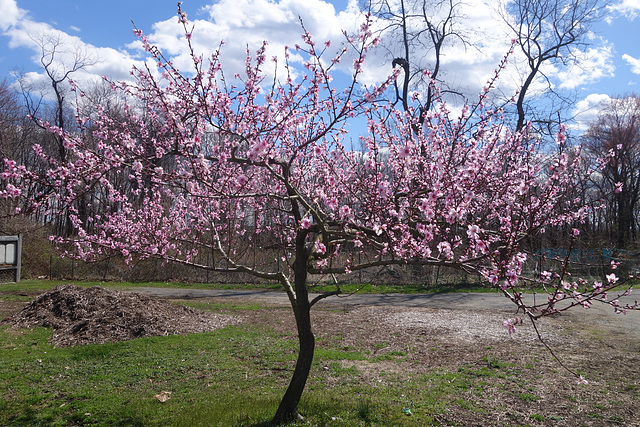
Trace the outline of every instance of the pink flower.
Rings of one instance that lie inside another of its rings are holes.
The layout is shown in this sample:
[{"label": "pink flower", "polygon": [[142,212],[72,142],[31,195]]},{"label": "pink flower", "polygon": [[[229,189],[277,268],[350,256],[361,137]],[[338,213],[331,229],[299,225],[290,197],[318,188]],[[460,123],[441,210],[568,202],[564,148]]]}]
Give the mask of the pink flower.
[{"label": "pink flower", "polygon": [[617,193],[623,192],[622,191],[623,187],[623,183],[621,182],[619,182],[615,184],[615,188],[614,192]]},{"label": "pink flower", "polygon": [[317,240],[314,244],[314,248],[315,252],[316,252],[323,255],[326,253],[326,246],[322,243],[318,241]]},{"label": "pink flower", "polygon": [[442,255],[447,259],[451,259],[453,258],[453,254],[451,248],[451,246],[449,242],[440,242],[437,246],[437,247]]},{"label": "pink flower", "polygon": [[236,180],[238,187],[242,187],[247,184],[248,180],[248,178],[243,174],[242,174],[238,176]]},{"label": "pink flower", "polygon": [[11,197],[15,197],[20,195],[22,191],[10,183],[6,185],[6,193]]},{"label": "pink flower", "polygon": [[411,154],[411,148],[408,144],[400,148],[399,153],[400,157],[405,158],[410,156]]},{"label": "pink flower", "polygon": [[348,206],[344,205],[340,207],[339,212],[341,217],[344,218],[350,215],[351,211],[351,210]]},{"label": "pink flower", "polygon": [[300,222],[300,228],[303,229],[308,229],[311,224],[311,219],[310,221],[309,217],[304,217]]},{"label": "pink flower", "polygon": [[516,332],[516,326],[520,321],[520,319],[516,317],[515,319],[508,319],[503,321],[503,326],[507,331],[510,335]]},{"label": "pink flower", "polygon": [[581,375],[579,375],[579,377],[577,381],[576,380],[576,384],[588,384],[588,381]]},{"label": "pink flower", "polygon": [[468,227],[467,234],[469,238],[475,239],[479,237],[479,234],[481,230],[479,226],[474,224],[475,225],[468,225]]},{"label": "pink flower", "polygon": [[616,283],[619,279],[614,273],[610,273],[612,274],[606,275],[606,277],[607,279],[610,284]]}]

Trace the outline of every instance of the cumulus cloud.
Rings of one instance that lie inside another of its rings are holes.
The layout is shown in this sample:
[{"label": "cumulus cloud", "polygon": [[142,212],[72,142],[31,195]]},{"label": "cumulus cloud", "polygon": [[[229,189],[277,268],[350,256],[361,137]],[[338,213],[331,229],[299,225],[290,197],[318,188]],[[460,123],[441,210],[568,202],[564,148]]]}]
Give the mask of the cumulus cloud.
[{"label": "cumulus cloud", "polygon": [[[318,48],[322,48],[325,41],[331,41],[331,46],[323,56],[328,60],[346,40],[343,32],[354,34],[365,17],[357,5],[357,0],[350,0],[344,10],[336,10],[333,4],[323,0],[222,0],[204,7],[205,18],[195,19],[189,23],[194,26],[192,42],[196,54],[209,54],[218,47],[220,40],[224,40],[221,60],[227,76],[243,71],[247,48],[254,52],[264,41],[268,41],[267,58],[278,57],[281,65],[285,46],[293,47],[301,43],[302,30],[300,20],[313,36]],[[485,1],[471,0],[469,5],[460,10],[455,29],[458,34],[462,34],[468,43],[463,45],[456,37],[450,37],[448,45],[444,45],[440,76],[454,88],[473,98],[492,75],[495,68],[509,50],[510,40],[507,26],[496,12],[500,4],[498,0]],[[185,44],[183,29],[175,17],[154,24],[148,38],[169,56],[178,69],[188,71],[193,65]],[[359,81],[366,85],[376,84],[384,80],[392,72],[391,61],[394,57],[392,37],[383,31],[381,48],[370,51]],[[502,80],[507,92],[514,92],[518,84],[514,68],[504,73]],[[347,56],[337,68],[349,74],[352,61]],[[425,52],[425,68],[432,68],[431,52]],[[292,51],[291,63],[299,63],[303,60]],[[374,32],[385,26],[384,21],[374,24]],[[131,43],[130,48],[140,48],[140,43]],[[264,69],[268,74],[271,70],[267,63]],[[279,64],[279,72],[284,72],[284,68]],[[441,12],[448,13],[446,6]],[[435,17],[437,10],[431,10]]]},{"label": "cumulus cloud", "polygon": [[[500,0],[470,0],[459,5],[454,11],[454,19],[447,25],[454,25],[448,29],[454,33],[447,38],[442,46],[438,78],[445,89],[451,89],[459,94],[448,98],[451,103],[458,104],[468,99],[475,99],[480,90],[494,74],[494,70],[510,49],[510,41],[509,28],[497,12],[500,8]],[[399,41],[399,33],[396,25],[395,35],[383,30],[381,36],[381,47],[373,53],[369,66],[378,65],[376,76],[379,81],[391,71],[391,60],[396,56],[402,55],[403,49]],[[426,43],[424,51],[415,50],[412,54],[412,62],[419,62],[419,67],[433,72],[435,65],[435,53]],[[505,93],[513,93],[519,83],[516,68],[512,67],[502,72],[500,84]],[[429,10],[431,22],[439,26],[449,16],[449,2],[441,2]],[[425,29],[425,23],[421,18],[408,23],[409,29],[416,33]],[[377,27],[390,28],[389,22],[379,22]],[[510,60],[515,61],[515,55]]]},{"label": "cumulus cloud", "polygon": [[584,51],[576,53],[576,62],[566,69],[556,70],[555,76],[559,81],[559,87],[563,89],[574,89],[583,85],[592,83],[605,77],[610,77],[614,76],[615,67],[613,61],[613,47],[608,44],[597,47],[591,47]]},{"label": "cumulus cloud", "polygon": [[606,94],[592,93],[585,98],[577,102],[573,112],[576,124],[571,127],[579,131],[584,131],[588,128],[589,124],[596,120],[600,111],[610,103],[612,98]]},{"label": "cumulus cloud", "polygon": [[18,8],[16,0],[0,0],[0,10],[2,10],[2,13],[0,13],[0,30],[5,31],[14,26],[23,18],[26,12],[22,9]]},{"label": "cumulus cloud", "polygon": [[[263,0],[222,0],[202,8],[207,18],[192,20],[189,25],[193,25],[192,45],[196,55],[208,56],[223,42],[221,61],[227,75],[232,75],[243,71],[248,48],[252,53],[262,46],[263,42],[268,41],[266,53],[267,58],[277,57],[282,65],[286,45],[292,49],[291,62],[301,62],[301,57],[295,54],[294,46],[302,43],[303,23],[306,30],[312,34],[320,50],[326,41],[331,41],[334,47],[326,51],[329,56],[335,53],[344,39],[343,30],[353,32],[363,17],[351,1],[345,11],[336,11],[333,5],[321,0],[282,0],[278,2]],[[150,41],[171,57],[174,64],[179,68],[186,71],[192,68],[192,61],[184,39],[184,29],[175,17],[168,20],[155,23],[152,27],[152,31],[148,36]],[[269,63],[262,69],[268,73],[273,70]],[[130,47],[139,48],[141,43],[132,43]],[[279,71],[284,73],[284,67],[280,66]]]},{"label": "cumulus cloud", "polygon": [[625,54],[621,57],[630,65],[632,73],[636,74],[640,74],[640,58],[635,58],[627,54]]},{"label": "cumulus cloud", "polygon": [[622,0],[621,2],[613,5],[608,6],[608,9],[613,12],[616,12],[623,16],[627,17],[629,20],[633,20],[637,17],[640,12],[640,0]]},{"label": "cumulus cloud", "polygon": [[[118,79],[131,79],[129,72],[134,64],[141,65],[143,62],[125,51],[116,50],[109,47],[97,47],[84,42],[80,37],[55,28],[47,23],[35,21],[29,16],[28,12],[18,8],[15,0],[0,0],[0,8],[4,11],[0,16],[0,28],[4,36],[8,37],[8,47],[13,48],[25,48],[32,51],[31,60],[40,67],[43,60],[49,63],[48,67],[56,78],[61,78],[68,71],[74,69],[77,65],[81,65],[78,71],[70,76],[82,87],[85,83],[88,87],[105,75]],[[21,77],[22,81],[26,86],[34,89],[45,88],[50,85],[49,77],[42,71],[24,73]],[[78,32],[77,28],[72,26],[71,31]]]},{"label": "cumulus cloud", "polygon": [[[326,50],[325,59],[332,57],[345,40],[343,31],[354,34],[364,18],[358,6],[358,0],[349,0],[344,10],[338,10],[327,0],[220,0],[208,4],[198,11],[184,9],[195,17],[189,24],[194,26],[192,45],[196,54],[210,55],[224,41],[222,60],[227,78],[244,70],[247,47],[253,52],[260,47],[263,41],[268,40],[267,58],[278,57],[278,73],[284,73],[283,60],[285,46],[292,47],[291,64],[298,67],[304,59],[293,50],[296,43],[302,44],[300,19],[308,31],[313,35],[319,49],[324,48],[324,41],[331,40],[331,47]],[[440,76],[453,89],[463,92],[466,97],[473,100],[480,89],[493,74],[494,70],[509,49],[511,35],[499,12],[503,0],[467,0],[456,15],[454,31],[463,37],[466,45],[453,36],[443,48]],[[0,0],[3,13],[0,17],[0,31],[9,38],[9,46],[32,48],[34,63],[39,63],[40,49],[33,35],[53,35],[66,45],[73,46],[68,56],[60,55],[57,59],[64,63],[74,60],[73,53],[84,52],[93,60],[81,73],[89,82],[104,74],[114,79],[128,80],[131,66],[141,66],[149,58],[141,49],[141,43],[136,41],[119,50],[108,47],[94,46],[83,42],[78,33],[71,35],[56,29],[48,24],[32,20],[27,12],[18,8],[15,0]],[[571,69],[548,67],[545,72],[557,87],[572,89],[613,74],[612,47],[605,45],[593,47],[580,56],[580,65]],[[180,70],[189,71],[193,66],[182,26],[176,17],[152,23],[148,37]],[[368,85],[383,81],[391,72],[391,60],[398,55],[386,33],[382,32],[383,46],[369,53],[360,82]],[[511,65],[502,75],[499,83],[504,94],[511,96],[521,83],[522,70],[526,71],[526,66],[517,50],[510,59]],[[539,80],[530,88],[529,95],[533,97],[546,91],[547,81]],[[424,51],[425,69],[433,66],[433,52]],[[348,73],[353,61],[346,57],[338,68]],[[443,11],[432,10],[435,19],[440,11],[445,17],[448,10],[446,1]],[[267,73],[273,72],[273,64],[269,62],[262,68]],[[43,78],[42,74],[29,74],[35,81]],[[625,58],[630,64],[634,59],[626,54]],[[385,23],[381,22],[376,29],[380,30]]]}]

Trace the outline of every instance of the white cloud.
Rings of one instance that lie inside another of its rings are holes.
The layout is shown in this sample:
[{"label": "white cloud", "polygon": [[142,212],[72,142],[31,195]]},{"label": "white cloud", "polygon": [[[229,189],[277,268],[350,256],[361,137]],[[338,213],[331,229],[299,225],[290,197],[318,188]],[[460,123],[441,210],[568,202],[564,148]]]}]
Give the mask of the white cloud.
[{"label": "white cloud", "polygon": [[[327,50],[327,55],[332,55],[339,50],[339,46],[344,40],[343,29],[352,33],[363,18],[355,6],[355,2],[351,1],[346,11],[337,12],[332,4],[321,0],[282,0],[278,1],[258,0],[222,0],[213,4],[203,7],[208,19],[195,19],[188,24],[194,26],[192,45],[196,55],[203,55],[207,59],[217,48],[222,40],[225,44],[221,50],[221,62],[227,78],[244,71],[247,47],[253,56],[264,41],[268,42],[266,53],[267,63],[263,67],[263,71],[269,75],[273,74],[274,67],[270,60],[274,55],[279,59],[278,71],[281,77],[285,77],[284,60],[285,45],[291,48],[291,63],[301,62],[301,56],[296,54],[294,46],[303,43],[301,37],[303,30],[300,23],[301,18],[305,28],[313,35],[317,50],[323,49],[325,41],[332,41],[332,47]],[[193,69],[193,63],[184,38],[184,29],[175,17],[168,20],[155,23],[148,37],[164,53],[170,56],[172,61],[179,69],[186,71]],[[140,42],[130,44],[130,48],[141,48]],[[345,64],[351,65],[351,61],[344,60]]]},{"label": "white cloud", "polygon": [[[26,11],[16,8],[14,0],[0,0],[0,5],[3,9],[0,19],[0,27],[4,36],[9,38],[8,47],[13,48],[26,48],[32,51],[31,61],[40,67],[43,56],[55,49],[55,54],[49,67],[57,76],[61,76],[78,61],[83,64],[80,70],[71,76],[80,86],[92,84],[104,75],[114,78],[127,80],[131,79],[129,72],[134,64],[142,64],[143,62],[134,58],[130,53],[106,47],[102,48],[86,43],[79,37],[57,29],[47,23],[34,21]],[[25,73],[22,77],[24,83],[33,88],[47,88],[50,84],[49,79],[42,71]],[[72,27],[73,32],[78,28]],[[8,13],[4,13],[6,7]]]},{"label": "white cloud", "polygon": [[602,46],[590,48],[582,52],[577,52],[577,62],[565,69],[557,70],[554,76],[559,80],[559,87],[563,89],[574,89],[580,86],[593,83],[605,77],[613,77],[615,69],[613,61],[613,47],[610,45],[602,45]]},{"label": "white cloud", "polygon": [[2,13],[0,13],[0,30],[5,31],[11,27],[17,24],[24,16],[26,12],[22,9],[18,8],[16,0],[0,0],[0,10],[2,10]]},{"label": "white cloud", "polygon": [[623,0],[622,2],[606,7],[611,11],[616,12],[626,17],[630,20],[634,20],[640,12],[640,0]]},{"label": "white cloud", "polygon": [[571,127],[574,129],[580,131],[584,131],[588,128],[589,124],[596,120],[600,111],[610,103],[612,98],[606,94],[593,93],[587,96],[587,97],[576,103],[573,113],[576,124]]},{"label": "white cloud", "polygon": [[[508,28],[498,13],[500,2],[496,0],[470,0],[465,2],[455,10],[455,16],[451,30],[457,33],[447,38],[442,48],[440,68],[438,77],[442,82],[472,101],[476,99],[480,90],[494,74],[494,70],[509,51],[511,39]],[[379,79],[391,72],[391,58],[402,55],[403,50],[397,42],[398,37],[383,33],[381,46],[370,61],[369,67],[379,64],[386,64],[376,72]],[[503,71],[499,83],[505,93],[513,94],[519,82],[515,67]],[[413,62],[419,59],[421,68],[433,71],[435,64],[435,58],[433,50],[422,52],[416,51],[412,52]],[[440,2],[440,8],[434,6],[429,12],[434,23],[438,23],[445,19],[449,12],[449,2]],[[425,22],[417,20],[413,23],[409,23],[413,30],[424,30]],[[458,95],[448,99],[457,104],[463,101]],[[378,23],[380,27],[388,26],[388,23]],[[515,56],[511,56],[511,61],[515,61]]]},{"label": "white cloud", "polygon": [[627,54],[625,54],[621,57],[630,65],[632,73],[636,74],[640,74],[640,58],[635,58]]},{"label": "white cloud", "polygon": [[[363,17],[358,8],[358,0],[349,0],[345,10],[339,11],[327,0],[219,0],[206,6],[198,13],[185,7],[186,11],[198,17],[189,23],[195,27],[192,40],[195,53],[208,57],[223,39],[226,44],[222,49],[222,61],[227,78],[244,69],[247,45],[253,53],[264,41],[268,39],[267,58],[279,56],[278,72],[284,73],[283,60],[284,47],[302,43],[299,16],[303,21],[306,29],[313,35],[319,49],[323,48],[323,42],[328,39],[333,43],[326,53],[327,59],[338,50],[344,40],[343,29],[352,34],[356,31]],[[440,76],[453,88],[464,92],[472,101],[480,89],[492,75],[493,71],[508,51],[511,35],[498,12],[502,0],[467,0],[456,17],[454,30],[468,42],[467,47],[452,37],[448,45],[443,46]],[[82,42],[81,38],[60,31],[45,23],[33,21],[25,11],[18,9],[15,0],[0,0],[3,13],[0,17],[0,28],[9,39],[10,47],[26,47],[32,49],[34,62],[38,64],[40,51],[33,39],[34,34],[53,34],[66,44],[86,53],[99,61],[83,70],[88,82],[103,74],[116,79],[128,80],[131,67],[136,64],[140,66],[148,56],[140,50],[141,42],[134,42],[122,50],[94,46]],[[581,66],[569,69],[548,67],[544,70],[559,88],[575,88],[613,74],[612,47],[606,45],[592,48],[579,58]],[[179,69],[187,71],[193,67],[181,24],[174,18],[153,23],[148,37]],[[370,52],[360,82],[370,84],[381,82],[391,71],[390,63],[394,53],[377,49]],[[518,67],[525,66],[517,50],[510,59],[509,68],[503,72],[499,81],[503,93],[510,95],[522,83]],[[530,88],[529,96],[534,97],[547,89],[546,82],[539,80]],[[345,57],[340,67],[344,71],[351,67],[352,61]],[[293,51],[291,61],[296,66],[303,59]],[[58,59],[64,62],[73,60],[73,55],[60,55]],[[272,63],[268,61],[263,68],[266,73],[272,73]],[[428,63],[431,52],[426,52],[426,68],[432,67],[434,63]],[[442,11],[430,10],[435,15],[448,12],[445,7]],[[635,60],[626,54],[625,61]]]}]

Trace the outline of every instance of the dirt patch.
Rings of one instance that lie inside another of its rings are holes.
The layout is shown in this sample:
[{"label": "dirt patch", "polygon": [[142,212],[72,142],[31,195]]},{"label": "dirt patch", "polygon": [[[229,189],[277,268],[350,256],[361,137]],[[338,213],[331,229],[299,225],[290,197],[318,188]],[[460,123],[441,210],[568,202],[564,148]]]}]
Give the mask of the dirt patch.
[{"label": "dirt patch", "polygon": [[54,346],[61,347],[93,343],[117,342],[142,337],[184,334],[211,331],[240,321],[237,317],[206,312],[133,293],[117,291],[97,286],[86,288],[68,284],[58,286],[36,298],[17,313],[5,320],[15,328],[52,327],[54,331],[51,341]]}]

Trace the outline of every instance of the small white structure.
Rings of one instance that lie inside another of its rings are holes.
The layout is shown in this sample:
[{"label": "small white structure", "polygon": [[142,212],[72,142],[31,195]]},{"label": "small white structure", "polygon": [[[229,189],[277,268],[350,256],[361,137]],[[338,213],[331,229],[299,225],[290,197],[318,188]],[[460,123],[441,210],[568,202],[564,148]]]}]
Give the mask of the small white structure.
[{"label": "small white structure", "polygon": [[0,272],[9,271],[13,273],[13,281],[17,283],[20,280],[21,266],[22,237],[20,233],[18,236],[0,236]]}]

